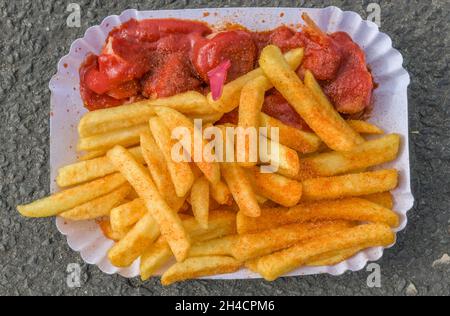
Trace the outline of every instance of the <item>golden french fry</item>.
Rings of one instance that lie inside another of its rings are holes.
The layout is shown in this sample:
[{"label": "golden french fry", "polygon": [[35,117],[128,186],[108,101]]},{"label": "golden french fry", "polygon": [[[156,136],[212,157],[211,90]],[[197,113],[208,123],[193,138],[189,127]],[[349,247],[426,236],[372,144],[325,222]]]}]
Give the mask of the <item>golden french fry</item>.
[{"label": "golden french fry", "polygon": [[[285,176],[293,178],[299,173],[299,157],[296,151],[268,138],[260,133],[258,142],[259,148],[258,152],[259,154],[259,163],[266,166],[272,172],[276,172]],[[239,150],[238,146],[243,142],[242,137],[246,133],[238,133],[237,126],[231,124],[217,125],[216,127],[220,129],[224,142],[223,152],[228,161],[228,148],[233,149],[233,144],[235,144],[235,157],[231,157],[235,162],[240,160],[239,159],[236,154]],[[244,163],[236,163],[245,167],[249,166]]]},{"label": "golden french fry", "polygon": [[308,85],[312,82],[311,73],[307,71],[305,78],[305,84],[304,85],[297,75],[289,66],[278,47],[272,45],[265,47],[262,52],[259,63],[265,74],[279,92],[283,95],[317,135],[331,148],[338,151],[346,151],[351,150],[358,145],[364,142],[361,136],[354,131],[337,112],[331,104],[326,98],[318,98],[319,91],[311,90],[317,86]]},{"label": "golden french fry", "polygon": [[[278,173],[287,177],[294,177],[298,174],[300,166],[299,157],[296,151],[281,144],[273,141],[266,138],[267,140],[267,150],[260,151],[260,160],[264,162],[270,162],[271,165],[275,167],[274,171]],[[266,136],[260,135],[261,138],[265,138]]]},{"label": "golden french fry", "polygon": [[260,115],[262,106],[264,102],[264,96],[266,91],[271,85],[270,81],[264,76],[260,76],[249,82],[244,86],[241,92],[239,108],[239,123],[238,125],[245,128],[249,127],[258,128],[259,124]]},{"label": "golden french fry", "polygon": [[334,251],[320,255],[307,261],[304,265],[314,267],[327,266],[333,266],[346,260],[354,256],[364,248],[355,247],[349,249]]},{"label": "golden french fry", "polygon": [[388,209],[392,210],[394,206],[394,202],[392,194],[389,192],[385,192],[381,193],[377,193],[369,195],[361,196],[362,199],[365,199],[369,201],[384,207]]},{"label": "golden french fry", "polygon": [[136,162],[131,154],[127,150],[117,145],[115,148],[108,152],[107,156],[116,167],[124,176],[144,201],[150,215],[154,217],[159,226],[161,233],[167,240],[177,260],[181,261],[186,258],[190,245],[190,239],[184,228],[180,219],[176,213],[167,204],[159,193],[148,172],[140,165]]},{"label": "golden french fry", "polygon": [[392,227],[397,227],[399,223],[399,218],[394,212],[379,205],[363,199],[357,198],[347,198],[349,199],[302,203],[290,209],[283,208],[267,209],[263,209],[260,217],[256,218],[248,218],[242,214],[238,214],[237,219],[237,227],[239,234],[258,232],[265,230],[295,223],[303,223],[311,221],[338,220],[358,221],[367,222],[374,222],[386,224]]},{"label": "golden french fry", "polygon": [[90,201],[86,203],[64,212],[58,215],[65,219],[75,221],[91,220],[110,215],[111,210],[122,203],[131,191],[132,189],[129,184],[125,184],[117,189],[106,195]]},{"label": "golden french fry", "polygon": [[80,136],[84,138],[91,136],[105,133],[147,123],[151,117],[155,115],[154,107],[159,106],[164,106],[172,108],[183,113],[194,115],[217,115],[208,103],[206,97],[201,93],[194,91],[189,91],[171,97],[142,101],[132,104],[90,112],[83,116],[79,124],[78,129]]},{"label": "golden french fry", "polygon": [[234,164],[227,164],[223,163],[222,166],[222,172],[226,182],[235,200],[243,214],[250,217],[257,217],[261,214],[261,210],[250,182],[244,170],[240,167]]},{"label": "golden french fry", "polygon": [[124,237],[109,250],[108,257],[112,264],[117,267],[129,267],[135,260],[141,256],[144,252],[158,237],[160,233],[157,222],[153,218],[152,214],[147,213]]},{"label": "golden french fry", "polygon": [[362,134],[383,135],[384,131],[382,129],[375,125],[365,121],[359,120],[347,120],[347,122],[353,130],[354,130],[358,133]]},{"label": "golden french fry", "polygon": [[216,239],[194,243],[189,252],[189,257],[219,256],[233,256],[233,251],[236,241],[237,243],[238,235],[232,235]]},{"label": "golden french fry", "polygon": [[209,201],[209,184],[206,178],[199,178],[195,181],[191,191],[191,200],[192,210],[195,217],[198,222],[199,222],[200,226],[206,229],[208,228]]},{"label": "golden french fry", "polygon": [[239,236],[232,253],[235,258],[241,261],[245,261],[270,254],[277,251],[287,248],[302,241],[313,239],[319,236],[330,234],[333,234],[340,230],[349,228],[354,226],[353,222],[341,221],[336,221],[332,222],[308,223],[293,224],[275,228],[257,233],[240,235]]},{"label": "golden french fry", "polygon": [[312,178],[333,176],[350,172],[354,172],[358,170],[378,165],[395,160],[398,154],[400,145],[400,135],[392,134],[374,140],[368,141],[347,152],[332,152],[324,153],[300,159],[300,168],[299,172],[295,178],[301,181]]},{"label": "golden french fry", "polygon": [[261,173],[259,168],[252,168],[246,169],[248,176],[254,188],[256,193],[261,195],[285,207],[289,207],[297,205],[302,196],[302,184],[299,182],[277,174],[265,174]]},{"label": "golden french fry", "polygon": [[[213,100],[212,93],[208,94],[208,102],[215,110],[219,112],[226,113],[230,112],[239,106],[240,97],[242,89],[248,82],[252,81],[261,76],[264,76],[264,72],[259,68],[258,68],[248,73],[229,83],[224,86],[222,95],[220,99],[216,101]],[[301,64],[303,59],[304,53],[304,49],[294,49],[285,54],[286,61],[290,66],[294,70],[298,68]]]},{"label": "golden french fry", "polygon": [[[262,215],[257,218],[251,218],[240,212],[237,215],[236,221],[238,234],[242,235],[245,234],[255,233],[285,225],[297,223],[296,217],[292,216],[288,216],[288,208],[264,208],[260,210]],[[272,219],[278,220],[273,222]]]},{"label": "golden french fry", "polygon": [[[83,161],[63,167],[58,170],[58,175],[56,179],[58,186],[65,187],[76,185],[90,181],[117,172],[116,168],[111,163],[105,155],[104,157],[96,158],[91,160]],[[140,164],[144,163],[140,147],[130,149],[130,152]]]},{"label": "golden french fry", "polygon": [[230,191],[227,186],[224,182],[220,181],[219,183],[215,184],[210,183],[210,191],[211,195],[215,201],[221,205],[231,205],[233,201],[233,198]]},{"label": "golden french fry", "polygon": [[321,139],[313,133],[303,131],[297,128],[292,127],[287,125],[280,121],[266,114],[261,113],[259,118],[260,126],[268,129],[266,134],[263,135],[270,138],[271,132],[271,128],[279,128],[279,142],[284,145],[301,153],[307,154],[308,153],[313,153],[318,151],[322,143]]},{"label": "golden french fry", "polygon": [[395,235],[388,226],[381,224],[367,224],[339,231],[331,235],[320,236],[308,242],[298,244],[292,247],[270,255],[258,259],[256,265],[256,269],[267,281],[272,281],[286,273],[306,264],[311,259],[325,253],[357,247],[363,248],[363,249],[372,247],[381,246],[387,247],[393,243],[395,239]]},{"label": "golden french fry", "polygon": [[172,160],[172,149],[176,143],[171,138],[170,131],[164,123],[158,116],[150,120],[150,127],[154,138],[160,150],[163,154],[166,161],[168,170],[176,191],[178,197],[184,197],[188,193],[192,186],[195,179],[188,162],[180,161],[182,162],[176,162]]},{"label": "golden french fry", "polygon": [[185,201],[185,197],[178,197],[176,193],[175,187],[171,179],[167,163],[164,156],[160,150],[149,130],[141,134],[141,146],[143,157],[147,165],[153,180],[160,193],[168,204],[170,208],[178,211]]},{"label": "golden french fry", "polygon": [[172,132],[178,128],[182,127],[187,129],[189,131],[191,139],[191,148],[185,148],[186,151],[190,153],[192,159],[208,180],[212,183],[217,183],[221,180],[220,170],[220,165],[216,162],[208,162],[204,159],[203,152],[203,147],[207,142],[203,140],[203,136],[200,131],[197,131],[199,135],[198,136],[202,145],[198,154],[195,153],[196,128],[191,120],[182,114],[172,109],[163,107],[157,107],[155,110],[158,115],[165,124]]},{"label": "golden french fry", "polygon": [[165,286],[169,285],[173,283],[189,279],[192,279],[204,276],[222,274],[230,273],[238,271],[242,264],[233,258],[224,256],[207,256],[205,257],[200,257],[188,258],[183,262],[177,263],[168,269],[163,275],[161,279],[162,284]]},{"label": "golden french fry", "polygon": [[110,215],[110,219],[112,230],[118,232],[123,231],[137,223],[138,221],[148,213],[148,211],[143,200],[139,198],[125,204],[123,204],[111,210]]},{"label": "golden french fry", "polygon": [[85,153],[78,157],[77,161],[84,161],[91,160],[97,158],[102,157],[106,155],[107,150],[99,150],[97,151],[89,151]]},{"label": "golden french fry", "polygon": [[298,222],[302,222],[324,220],[331,220],[340,219],[354,221],[382,223],[394,227],[398,227],[399,223],[399,218],[397,214],[389,209],[388,209],[364,199],[358,198],[347,198],[347,199],[327,201],[304,203],[294,207],[289,210],[289,216],[294,216]]},{"label": "golden french fry", "polygon": [[358,174],[354,174],[325,178],[310,179],[303,181],[303,199],[310,200],[341,199],[339,198],[368,195],[392,190],[396,188],[398,184],[398,174],[397,170],[380,170],[382,171],[367,172]]},{"label": "golden french fry", "polygon": [[119,130],[112,131],[104,134],[100,134],[80,139],[77,146],[77,151],[86,151],[107,150],[117,145],[120,145],[126,147],[134,146],[139,144],[140,138],[140,134],[144,131],[148,129],[148,124],[143,124]]},{"label": "golden french fry", "polygon": [[192,120],[193,120],[197,119],[202,120],[203,124],[213,124],[220,120],[223,117],[224,113],[216,112],[218,113],[199,115],[187,115],[187,117]]},{"label": "golden french fry", "polygon": [[164,265],[174,256],[168,244],[163,237],[161,237],[143,253],[141,257],[140,269],[140,273],[142,281],[146,281],[151,277]]},{"label": "golden french fry", "polygon": [[[259,121],[262,107],[263,105],[266,91],[271,85],[270,81],[265,76],[261,76],[251,81],[250,81],[243,87],[240,98],[239,113],[239,121],[238,126],[244,129],[253,129],[254,134],[253,138],[256,142],[258,136]],[[256,165],[258,156],[256,143],[253,149],[255,152],[252,158],[250,144],[251,140],[247,137],[245,141],[245,148],[236,148],[240,151],[245,151],[237,154],[242,154],[244,159],[242,163],[252,166]]]},{"label": "golden french fry", "polygon": [[84,138],[96,135],[108,133],[116,130],[120,130],[147,123],[150,118],[155,115],[152,107],[145,105],[147,101],[143,101],[131,104],[89,112],[84,115],[80,121],[78,128],[79,135]]},{"label": "golden french fry", "polygon": [[210,211],[209,218],[208,229],[202,228],[198,223],[195,218],[182,221],[185,228],[194,239],[194,240],[199,241],[209,240],[219,238],[225,236],[237,234],[236,225],[236,213],[231,211],[218,210]]},{"label": "golden french fry", "polygon": [[144,102],[145,105],[151,107],[166,107],[171,108],[175,110],[184,114],[199,115],[205,115],[216,114],[216,112],[209,104],[205,96],[199,92],[195,91],[187,91],[189,92],[182,93],[169,97],[150,100]]},{"label": "golden french fry", "polygon": [[[209,228],[204,230],[194,218],[190,217],[187,219],[183,220],[183,225],[194,241],[198,242],[216,239],[226,236],[236,234],[236,228],[235,213],[227,211],[212,211],[210,217]],[[141,258],[141,265],[140,269],[141,273],[141,277],[144,281],[151,277],[155,272],[172,258],[173,254],[164,238],[160,237],[157,241],[144,252]]]},{"label": "golden french fry", "polygon": [[54,216],[83,204],[111,192],[126,183],[125,177],[117,173],[64,191],[55,194],[49,197],[38,200],[26,205],[21,205],[17,207],[20,214],[26,217],[33,217],[37,218]]},{"label": "golden french fry", "polygon": [[131,228],[126,231],[118,232],[114,231],[111,226],[110,220],[108,219],[101,219],[103,220],[98,220],[97,223],[102,231],[105,237],[109,239],[117,242],[124,238]]}]

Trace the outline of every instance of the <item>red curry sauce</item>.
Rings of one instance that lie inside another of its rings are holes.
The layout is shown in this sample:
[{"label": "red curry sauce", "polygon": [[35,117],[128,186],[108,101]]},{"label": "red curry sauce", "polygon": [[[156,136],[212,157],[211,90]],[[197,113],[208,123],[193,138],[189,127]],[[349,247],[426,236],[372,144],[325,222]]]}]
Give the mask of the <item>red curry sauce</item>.
[{"label": "red curry sauce", "polygon": [[[209,92],[207,73],[226,60],[231,60],[231,67],[226,80],[231,81],[255,68],[262,48],[270,44],[278,45],[284,52],[301,47],[305,47],[305,60],[297,72],[302,78],[306,68],[311,70],[338,111],[345,114],[355,114],[363,112],[370,106],[374,84],[362,50],[346,33],[336,33],[328,35],[313,27],[305,27],[300,33],[285,26],[266,32],[255,32],[239,29],[232,29],[217,33],[204,23],[192,21],[172,19],[155,19],[139,21],[130,20],[111,32],[100,56],[90,55],[80,69],[80,92],[86,107],[91,110],[117,106],[144,98],[154,98],[167,97],[191,90]],[[296,128],[307,129],[307,125],[282,96],[276,90],[268,91],[262,111]],[[222,121],[232,122],[237,120],[237,111],[225,116]]]}]

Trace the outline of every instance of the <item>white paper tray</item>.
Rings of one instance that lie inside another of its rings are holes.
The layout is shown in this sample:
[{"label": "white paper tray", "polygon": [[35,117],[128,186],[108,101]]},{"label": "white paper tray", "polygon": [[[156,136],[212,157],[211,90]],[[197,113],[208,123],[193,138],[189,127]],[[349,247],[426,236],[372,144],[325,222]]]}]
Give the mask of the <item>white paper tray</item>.
[{"label": "white paper tray", "polygon": [[[307,12],[323,31],[329,32],[346,31],[364,50],[375,79],[379,86],[374,92],[375,102],[374,111],[370,120],[388,132],[402,134],[402,146],[399,158],[394,162],[383,166],[400,170],[400,186],[394,191],[395,201],[395,209],[402,220],[397,232],[403,230],[407,223],[407,212],[413,207],[414,201],[410,187],[410,173],[408,139],[408,117],[407,88],[411,79],[403,67],[403,58],[397,50],[393,49],[390,37],[380,31],[374,23],[365,21],[355,12],[344,12],[334,6],[322,9],[278,8],[236,8],[158,11],[145,11],[127,10],[119,16],[108,16],[100,25],[89,28],[82,39],[76,40],[72,45],[69,54],[60,60],[57,73],[50,82],[51,98],[50,164],[51,168],[51,191],[58,191],[55,180],[58,168],[76,161],[77,123],[85,111],[79,93],[79,79],[78,68],[88,53],[99,53],[109,32],[115,27],[132,18],[140,19],[153,18],[176,18],[201,20],[217,26],[227,23],[237,23],[245,26],[252,30],[261,30],[272,29],[282,24],[299,25],[302,12]],[[107,251],[114,243],[105,238],[95,222],[69,222],[57,217],[56,223],[60,232],[67,236],[68,246],[80,253],[85,263],[97,265],[104,273],[111,274],[118,273],[125,277],[135,277],[139,275],[139,261],[126,269],[119,269],[111,265],[107,258]],[[356,271],[363,269],[369,261],[376,261],[382,257],[384,249],[380,247],[361,252],[354,257],[335,266],[298,269],[288,275],[293,276],[325,273],[340,275],[349,270]],[[259,276],[245,270],[233,274],[214,276],[213,279],[239,279],[254,278]]]}]

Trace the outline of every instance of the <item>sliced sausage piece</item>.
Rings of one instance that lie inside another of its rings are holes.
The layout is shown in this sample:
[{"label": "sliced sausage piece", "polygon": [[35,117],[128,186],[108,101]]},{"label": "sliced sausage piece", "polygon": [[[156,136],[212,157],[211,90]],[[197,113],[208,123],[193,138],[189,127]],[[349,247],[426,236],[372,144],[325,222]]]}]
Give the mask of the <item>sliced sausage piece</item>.
[{"label": "sliced sausage piece", "polygon": [[337,75],[336,79],[331,82],[324,84],[324,90],[334,104],[337,110],[342,113],[349,114],[356,114],[361,112],[371,106],[374,85],[373,78],[366,64],[365,54],[359,46],[353,42],[349,35],[345,33],[337,33],[330,35],[339,46],[341,50],[343,58],[342,64]]},{"label": "sliced sausage piece", "polygon": [[201,82],[193,73],[188,61],[183,53],[175,53],[173,54],[167,55],[167,60],[158,67],[148,78],[144,80],[143,87],[143,95],[150,98],[157,98],[168,97],[191,90],[196,90],[200,88]]},{"label": "sliced sausage piece", "polygon": [[285,26],[283,26],[274,30],[271,35],[270,39],[270,43],[279,47],[284,53],[293,49],[299,48],[305,46],[305,41],[303,33],[293,31],[293,30]]},{"label": "sliced sausage piece", "polygon": [[194,66],[199,75],[205,82],[209,83],[208,72],[216,67],[223,62],[227,60],[231,60],[231,67],[228,73],[227,81],[231,81],[253,70],[256,60],[256,56],[257,50],[250,34],[244,31],[237,30],[218,33],[212,38],[199,41],[195,44],[192,57]]},{"label": "sliced sausage piece", "polygon": [[303,63],[302,68],[310,70],[314,75],[316,79],[322,81],[335,79],[342,63],[342,54],[340,48],[334,40],[328,36],[319,36],[305,32],[304,34],[306,50],[305,51],[305,57]]}]

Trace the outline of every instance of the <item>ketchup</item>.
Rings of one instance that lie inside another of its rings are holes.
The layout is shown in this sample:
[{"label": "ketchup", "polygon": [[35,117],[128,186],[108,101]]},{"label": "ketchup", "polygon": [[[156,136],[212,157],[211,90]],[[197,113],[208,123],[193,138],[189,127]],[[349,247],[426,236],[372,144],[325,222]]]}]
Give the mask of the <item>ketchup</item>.
[{"label": "ketchup", "polygon": [[[228,81],[233,80],[257,67],[257,61],[262,49],[269,44],[277,45],[284,52],[301,47],[305,48],[305,56],[302,66],[296,71],[302,79],[306,68],[313,73],[338,111],[345,114],[358,114],[370,107],[374,85],[371,74],[367,67],[364,52],[346,33],[325,34],[311,25],[298,32],[286,26],[282,26],[270,31],[256,32],[234,28],[214,34],[206,24],[200,22],[172,19],[154,19],[139,21],[132,19],[111,32],[100,55],[90,55],[80,69],[80,92],[86,107],[91,110],[117,106],[136,99],[168,97],[191,90],[203,92],[208,91],[209,79],[207,73],[226,60],[231,60],[231,67],[228,73]],[[262,111],[293,127],[308,130],[307,125],[292,107],[276,90],[267,93]],[[223,117],[222,122],[237,122],[237,110]]]}]

